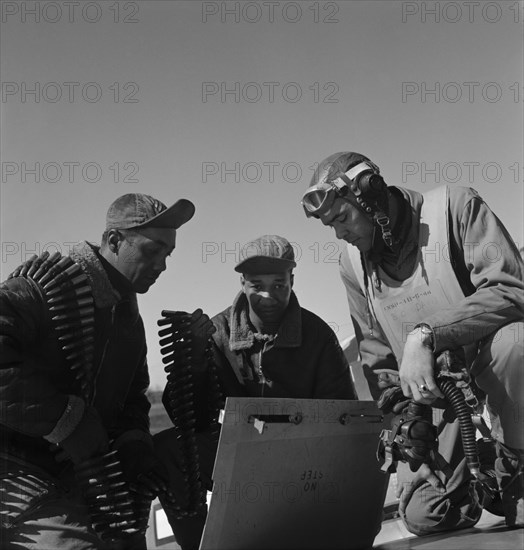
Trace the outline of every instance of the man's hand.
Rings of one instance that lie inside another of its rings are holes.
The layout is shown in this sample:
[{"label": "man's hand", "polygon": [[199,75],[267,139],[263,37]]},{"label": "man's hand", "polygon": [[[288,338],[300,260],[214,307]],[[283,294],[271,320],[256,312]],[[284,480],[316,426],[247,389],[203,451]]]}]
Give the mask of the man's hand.
[{"label": "man's hand", "polygon": [[97,455],[107,453],[109,446],[109,441],[106,430],[103,426],[99,416],[95,409],[87,406],[82,419],[75,430],[65,439],[58,444],[61,450],[57,452],[55,458],[59,463],[69,458],[74,464],[78,464]]},{"label": "man's hand", "polygon": [[403,392],[406,397],[412,397],[415,402],[425,404],[431,404],[438,398],[444,398],[444,396],[437,386],[435,381],[434,372],[434,355],[432,349],[425,343],[419,328],[412,332],[408,334],[399,371],[401,385]]},{"label": "man's hand", "polygon": [[166,468],[157,457],[150,445],[140,440],[133,440],[125,443],[118,448],[118,457],[122,466],[123,472],[130,485],[131,490],[148,497],[153,498],[162,492],[166,492],[168,488],[168,476]]},{"label": "man's hand", "polygon": [[191,332],[192,342],[192,354],[195,358],[199,359],[203,358],[207,345],[209,339],[216,329],[208,316],[200,309],[196,309],[191,315],[188,328]]},{"label": "man's hand", "polygon": [[163,319],[158,321],[158,325],[167,327],[160,330],[159,334],[161,338],[160,342],[162,355],[170,354],[168,358],[162,361],[169,365],[165,367],[166,372],[170,372],[174,366],[191,360],[194,372],[204,373],[207,369],[207,362],[206,351],[210,337],[216,330],[210,319],[200,308],[191,313],[180,311],[172,311],[166,310],[162,311]]}]

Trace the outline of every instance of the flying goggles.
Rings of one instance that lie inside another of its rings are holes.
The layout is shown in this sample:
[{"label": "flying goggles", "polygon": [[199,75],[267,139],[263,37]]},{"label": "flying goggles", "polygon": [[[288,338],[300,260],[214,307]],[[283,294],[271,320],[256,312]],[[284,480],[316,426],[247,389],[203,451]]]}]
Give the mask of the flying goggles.
[{"label": "flying goggles", "polygon": [[351,202],[355,201],[357,205],[369,215],[373,215],[374,208],[371,208],[366,201],[374,200],[386,189],[386,185],[382,177],[375,172],[374,168],[366,162],[361,162],[331,182],[325,181],[311,186],[304,194],[301,201],[307,217],[317,217],[329,209],[337,196],[344,197],[348,199],[353,198]]}]

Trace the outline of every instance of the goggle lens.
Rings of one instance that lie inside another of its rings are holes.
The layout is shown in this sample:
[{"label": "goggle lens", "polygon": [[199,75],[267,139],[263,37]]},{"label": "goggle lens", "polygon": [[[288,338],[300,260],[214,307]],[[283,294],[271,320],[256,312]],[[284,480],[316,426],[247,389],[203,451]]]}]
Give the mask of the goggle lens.
[{"label": "goggle lens", "polygon": [[[304,194],[302,200],[302,204],[307,213],[315,215],[326,206],[326,203],[331,192],[335,191],[341,194],[345,194],[359,175],[369,171],[373,172],[373,168],[366,162],[361,162],[347,171],[342,177],[342,175],[333,182],[318,184],[308,189]],[[374,175],[371,174],[366,177],[371,177]],[[360,177],[365,177],[365,175]]]},{"label": "goggle lens", "polygon": [[303,198],[302,202],[306,209],[310,212],[314,212],[318,210],[322,207],[326,200],[327,196],[329,190],[325,189],[312,189],[307,191]]}]

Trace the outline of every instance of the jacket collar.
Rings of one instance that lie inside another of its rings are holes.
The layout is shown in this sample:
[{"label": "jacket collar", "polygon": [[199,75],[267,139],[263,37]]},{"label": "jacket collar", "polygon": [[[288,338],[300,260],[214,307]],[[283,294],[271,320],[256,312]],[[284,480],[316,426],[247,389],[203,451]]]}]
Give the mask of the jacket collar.
[{"label": "jacket collar", "polygon": [[[254,333],[249,318],[249,306],[245,294],[241,291],[236,297],[230,309],[230,315],[229,324],[231,330],[229,344],[231,351],[235,351],[250,348],[254,345],[256,340],[261,340],[260,335]],[[275,347],[300,347],[302,342],[301,317],[301,309],[296,296],[292,291],[289,303],[275,338],[274,343]]]},{"label": "jacket collar", "polygon": [[[87,278],[93,293],[93,297],[97,308],[114,307],[122,298],[121,294],[114,288],[100,260],[97,256],[98,246],[85,241],[74,246],[70,254],[71,259],[80,265]],[[131,301],[136,301],[136,295],[130,295]]]}]

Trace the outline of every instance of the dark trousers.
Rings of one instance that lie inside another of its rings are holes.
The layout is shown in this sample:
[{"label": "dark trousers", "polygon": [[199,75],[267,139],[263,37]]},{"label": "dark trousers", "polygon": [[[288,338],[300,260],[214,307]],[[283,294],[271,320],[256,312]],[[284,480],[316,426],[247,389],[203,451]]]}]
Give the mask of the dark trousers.
[{"label": "dark trousers", "polygon": [[[186,504],[187,492],[182,472],[183,461],[180,446],[174,428],[161,431],[153,437],[157,455],[163,462],[168,472],[170,489],[174,493],[176,502],[182,507]],[[195,517],[184,518],[180,519],[175,514],[171,513],[169,507],[161,495],[160,500],[163,506],[177,543],[181,546],[182,550],[198,550],[207,515],[207,508]],[[206,432],[196,433],[197,446],[199,458],[201,481],[205,487],[211,490],[212,486],[212,473],[217,450],[216,436]]]}]

